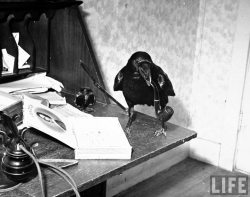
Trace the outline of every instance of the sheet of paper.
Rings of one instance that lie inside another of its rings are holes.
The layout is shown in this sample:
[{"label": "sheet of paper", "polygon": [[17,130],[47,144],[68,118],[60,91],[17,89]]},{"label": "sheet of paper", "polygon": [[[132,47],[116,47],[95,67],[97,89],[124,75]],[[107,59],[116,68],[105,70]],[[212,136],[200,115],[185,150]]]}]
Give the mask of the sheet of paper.
[{"label": "sheet of paper", "polygon": [[25,64],[29,58],[31,56],[19,45],[19,41],[20,35],[18,32],[16,32],[12,33],[12,34],[15,40],[18,47],[18,68],[21,69],[26,68],[31,66],[26,64]]},{"label": "sheet of paper", "polygon": [[104,147],[130,147],[130,144],[129,144],[122,128],[117,117],[98,117],[88,118],[76,117],[71,119],[74,126],[75,135],[76,135],[78,142],[78,146],[79,148],[84,147],[99,147],[97,146]]},{"label": "sheet of paper", "polygon": [[65,97],[63,97],[59,95],[55,92],[49,91],[50,92],[41,93],[37,95],[49,101],[50,104],[55,105],[66,105],[66,101]]},{"label": "sheet of paper", "polygon": [[17,45],[18,45],[19,41],[19,33],[17,32],[12,33],[13,36]]},{"label": "sheet of paper", "polygon": [[3,67],[7,69],[7,71],[2,70],[4,71],[2,71],[3,75],[5,73],[13,73],[14,67],[14,65],[15,57],[12,56],[8,54],[6,49],[2,49],[2,57]]},{"label": "sheet of paper", "polygon": [[21,69],[27,68],[31,66],[29,65],[26,64],[27,61],[30,57],[30,55],[22,48],[18,45],[18,68]]}]

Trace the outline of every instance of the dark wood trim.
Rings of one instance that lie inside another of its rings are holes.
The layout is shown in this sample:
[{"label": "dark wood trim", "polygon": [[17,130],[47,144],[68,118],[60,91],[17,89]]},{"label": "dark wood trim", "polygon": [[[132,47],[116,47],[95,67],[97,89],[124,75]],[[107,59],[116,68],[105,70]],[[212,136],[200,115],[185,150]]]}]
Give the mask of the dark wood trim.
[{"label": "dark wood trim", "polygon": [[15,18],[16,19],[21,20],[28,14],[30,14],[34,21],[35,20],[39,20],[40,14],[45,13],[47,17],[48,18],[52,18],[56,9],[60,9],[72,6],[73,5],[79,5],[83,2],[79,1],[54,2],[49,1],[45,2],[41,2],[35,1],[37,2],[0,2],[0,21],[5,21],[8,17],[9,15],[13,14]]}]

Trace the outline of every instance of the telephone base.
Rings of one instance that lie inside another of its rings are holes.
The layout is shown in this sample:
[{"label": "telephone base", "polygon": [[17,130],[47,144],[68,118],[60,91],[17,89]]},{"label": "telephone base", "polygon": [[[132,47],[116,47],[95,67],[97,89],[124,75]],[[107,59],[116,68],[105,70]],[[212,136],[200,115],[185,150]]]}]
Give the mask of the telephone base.
[{"label": "telephone base", "polygon": [[13,189],[14,189],[20,185],[20,183],[19,182],[15,182],[8,179],[2,171],[1,168],[1,163],[4,151],[2,147],[0,145],[0,178],[1,176],[0,181],[0,193],[2,192],[9,191]]}]

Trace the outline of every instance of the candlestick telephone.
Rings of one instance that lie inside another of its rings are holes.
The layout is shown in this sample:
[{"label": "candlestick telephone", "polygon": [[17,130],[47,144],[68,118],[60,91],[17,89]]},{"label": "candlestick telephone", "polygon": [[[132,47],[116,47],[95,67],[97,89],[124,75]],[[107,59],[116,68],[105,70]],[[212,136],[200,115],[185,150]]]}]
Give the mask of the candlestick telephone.
[{"label": "candlestick telephone", "polygon": [[41,165],[49,168],[58,174],[63,178],[69,183],[76,194],[76,196],[81,196],[78,192],[76,184],[69,174],[65,171],[53,165],[40,161],[37,158],[32,145],[30,146],[25,142],[24,137],[27,128],[20,129],[19,131],[14,121],[20,116],[15,114],[11,119],[4,111],[0,111],[0,124],[3,128],[0,128],[0,137],[2,142],[2,146],[5,151],[1,161],[0,160],[1,167],[0,165],[1,170],[6,177],[12,181],[17,182],[22,182],[28,178],[31,173],[37,168],[37,172],[39,177],[41,188],[43,196],[46,196],[45,189],[42,178],[40,166]]}]

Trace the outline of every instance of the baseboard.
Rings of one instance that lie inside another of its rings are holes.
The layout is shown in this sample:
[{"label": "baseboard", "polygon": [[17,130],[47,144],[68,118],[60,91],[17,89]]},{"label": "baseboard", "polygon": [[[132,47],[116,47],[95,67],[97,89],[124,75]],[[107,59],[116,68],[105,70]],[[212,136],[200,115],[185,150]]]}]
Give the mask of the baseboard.
[{"label": "baseboard", "polygon": [[183,160],[189,156],[189,143],[191,142],[187,142],[158,156],[147,161],[124,172],[120,175],[115,176],[110,179],[107,180],[107,188],[106,195],[107,197],[111,197],[119,193],[140,182],[149,178],[162,171],[167,169]]},{"label": "baseboard", "polygon": [[207,163],[212,165],[217,166],[219,165],[219,161],[221,144],[207,140],[199,138],[197,138],[190,141],[190,152],[189,156],[194,159]]}]

